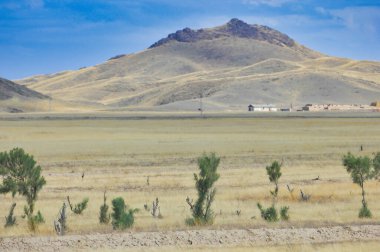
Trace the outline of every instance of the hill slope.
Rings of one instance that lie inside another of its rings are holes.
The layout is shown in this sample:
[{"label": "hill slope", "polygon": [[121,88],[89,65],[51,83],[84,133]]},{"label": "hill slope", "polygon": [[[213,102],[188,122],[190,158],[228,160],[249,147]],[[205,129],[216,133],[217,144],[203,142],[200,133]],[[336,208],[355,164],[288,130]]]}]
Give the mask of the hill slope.
[{"label": "hill slope", "polygon": [[15,83],[9,80],[2,78],[0,78],[0,100],[4,100],[16,97],[23,97],[27,98],[44,99],[48,97],[44,95],[21,85]]},{"label": "hill slope", "polygon": [[54,98],[60,98],[70,102],[91,103],[95,102],[106,106],[110,109],[130,108],[141,109],[196,110],[200,94],[204,97],[204,103],[207,109],[224,110],[245,110],[247,104],[252,103],[298,104],[311,103],[368,103],[373,100],[378,100],[380,96],[380,62],[365,62],[329,57],[300,45],[288,36],[266,26],[250,25],[233,18],[225,25],[208,29],[193,30],[188,28],[178,31],[155,43],[149,49],[134,54],[117,56],[102,64],[74,71],[68,71],[50,75],[34,76],[18,82],[42,93],[49,93]]},{"label": "hill slope", "polygon": [[24,106],[29,103],[37,103],[43,100],[48,98],[48,97],[40,93],[6,79],[0,77],[0,111],[15,112],[21,112],[25,110],[30,110]]}]

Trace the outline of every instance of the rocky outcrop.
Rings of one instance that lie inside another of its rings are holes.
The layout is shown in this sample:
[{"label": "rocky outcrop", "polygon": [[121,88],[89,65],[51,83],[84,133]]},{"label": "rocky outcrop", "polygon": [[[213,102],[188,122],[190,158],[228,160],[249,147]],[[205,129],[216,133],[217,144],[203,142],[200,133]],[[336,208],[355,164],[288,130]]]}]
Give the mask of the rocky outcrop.
[{"label": "rocky outcrop", "polygon": [[295,41],[286,35],[278,31],[266,26],[258,25],[251,25],[244,22],[238,19],[232,19],[226,24],[222,26],[210,29],[205,29],[193,30],[189,28],[184,29],[168,35],[168,37],[164,38],[153,44],[150,48],[158,47],[171,41],[186,42],[188,43],[203,40],[210,40],[219,38],[224,37],[238,37],[258,40],[263,41],[280,46],[286,46],[291,47],[295,45]]}]

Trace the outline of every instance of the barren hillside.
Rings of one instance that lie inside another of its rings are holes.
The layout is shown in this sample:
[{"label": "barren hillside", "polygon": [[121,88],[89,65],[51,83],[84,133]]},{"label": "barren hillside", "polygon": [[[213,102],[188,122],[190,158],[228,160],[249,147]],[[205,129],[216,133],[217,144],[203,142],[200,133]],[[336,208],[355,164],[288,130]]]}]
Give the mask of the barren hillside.
[{"label": "barren hillside", "polygon": [[21,112],[25,110],[29,110],[29,109],[33,110],[33,108],[29,108],[25,107],[25,104],[36,103],[40,102],[48,98],[48,97],[38,92],[32,90],[24,86],[15,83],[11,81],[6,79],[0,78],[0,111],[13,112]]},{"label": "barren hillside", "polygon": [[108,109],[121,109],[126,108],[164,110],[196,110],[199,105],[199,97],[203,96],[204,109],[215,110],[245,110],[248,103],[272,103],[288,107],[290,103],[301,105],[307,103],[359,103],[368,104],[374,100],[380,100],[380,62],[356,61],[326,56],[303,46],[284,34],[265,26],[247,24],[237,19],[233,19],[226,24],[215,28],[195,30],[188,28],[173,33],[155,43],[148,49],[134,54],[117,56],[104,63],[91,67],[49,75],[35,76],[18,81],[30,88],[49,95],[56,99],[62,99],[67,102],[86,103],[95,103],[106,105]]}]

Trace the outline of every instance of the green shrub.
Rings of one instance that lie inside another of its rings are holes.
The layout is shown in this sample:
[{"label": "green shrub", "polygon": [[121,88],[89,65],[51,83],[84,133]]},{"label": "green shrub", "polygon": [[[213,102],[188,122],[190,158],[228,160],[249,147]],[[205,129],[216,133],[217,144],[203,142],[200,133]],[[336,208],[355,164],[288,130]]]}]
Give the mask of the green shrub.
[{"label": "green shrub", "polygon": [[259,208],[261,215],[261,217],[265,220],[269,222],[274,222],[278,221],[278,214],[276,209],[273,204],[271,207],[267,208],[263,208],[263,206],[259,203],[257,203],[257,207]]},{"label": "green shrub", "polygon": [[[279,220],[278,213],[276,206],[278,198],[279,188],[279,179],[282,175],[281,171],[282,163],[277,163],[279,162],[275,161],[269,166],[266,166],[266,171],[270,182],[274,184],[274,190],[269,192],[271,193],[272,199],[272,206],[268,208],[264,208],[260,203],[257,203],[257,207],[259,208],[261,215],[261,217],[265,220],[269,222],[275,222]],[[280,208],[280,214],[281,220],[288,220],[289,218],[288,212],[289,208],[288,206],[285,206]],[[288,189],[291,193],[292,191],[288,185]]]},{"label": "green shrub", "polygon": [[27,217],[30,230],[35,231],[36,226],[39,222],[40,213],[35,216],[33,215],[34,211],[34,206],[37,199],[38,193],[46,183],[45,179],[41,174],[41,167],[35,163],[34,157],[28,154],[21,148],[15,148],[8,152],[0,152],[0,175],[4,179],[0,187],[0,193],[12,193],[12,197],[18,193],[26,198],[27,205],[24,207],[25,217]]},{"label": "green shrub", "polygon": [[74,205],[74,206],[71,204],[69,196],[67,196],[68,201],[71,211],[76,214],[82,214],[82,213],[87,207],[88,201],[89,203],[89,198],[85,198],[79,203]]},{"label": "green shrub", "polygon": [[110,220],[110,214],[108,212],[109,207],[106,203],[106,192],[104,192],[104,201],[103,205],[100,206],[100,210],[99,219],[100,223],[104,224],[108,224]]},{"label": "green shrub", "polygon": [[215,198],[216,190],[213,185],[220,177],[217,171],[218,166],[220,162],[220,158],[215,155],[215,153],[211,153],[210,155],[204,154],[200,157],[198,159],[199,174],[194,174],[195,185],[198,193],[198,198],[195,203],[187,197],[186,201],[189,205],[192,212],[193,220],[188,219],[185,221],[187,225],[209,225],[213,223],[214,218],[214,214],[211,208],[211,205]]},{"label": "green shrub", "polygon": [[37,223],[44,223],[45,221],[40,211],[39,212],[38,210],[37,215],[34,216],[34,221]]},{"label": "green shrub", "polygon": [[13,216],[15,207],[16,207],[16,203],[13,203],[10,208],[8,215],[8,216],[5,217],[6,223],[5,222],[5,227],[9,227],[15,225],[16,223],[16,218],[17,217]]},{"label": "green shrub", "polygon": [[270,181],[270,182],[274,183],[275,187],[276,188],[272,191],[270,191],[271,194],[273,198],[273,201],[276,202],[278,194],[279,189],[278,185],[278,181],[282,174],[281,172],[281,168],[282,164],[278,163],[278,161],[274,161],[270,166],[266,166],[266,169],[268,177]]},{"label": "green shrub", "polygon": [[32,215],[29,211],[28,213],[29,210],[27,206],[25,206],[24,208],[25,216],[23,217],[27,216],[28,222],[28,226],[30,229],[31,230],[36,230],[37,226],[40,224],[45,222],[45,221],[40,211],[38,211],[36,215]]},{"label": "green shrub", "polygon": [[288,219],[289,221],[289,216],[288,212],[289,208],[288,206],[283,206],[285,207],[281,207],[280,212],[281,220],[287,221]]},{"label": "green shrub", "polygon": [[358,184],[361,188],[362,202],[362,206],[359,213],[359,218],[370,218],[373,216],[367,206],[367,201],[365,195],[366,195],[365,188],[365,182],[372,179],[379,177],[380,171],[380,153],[377,153],[373,159],[367,156],[355,156],[349,152],[348,154],[344,156],[342,160],[346,170],[351,176],[353,183]]},{"label": "green shrub", "polygon": [[82,200],[83,201],[79,203],[77,204],[76,204],[73,210],[74,213],[77,214],[82,214],[82,213],[86,208],[89,201],[89,198],[86,198]]},{"label": "green shrub", "polygon": [[359,218],[371,218],[372,216],[372,214],[370,210],[367,206],[367,205],[363,206],[362,206],[359,212]]},{"label": "green shrub", "polygon": [[138,209],[129,209],[126,213],[127,206],[126,206],[123,198],[119,197],[112,200],[113,209],[112,218],[112,225],[114,229],[122,229],[122,230],[133,226],[134,222],[134,213],[138,212]]}]

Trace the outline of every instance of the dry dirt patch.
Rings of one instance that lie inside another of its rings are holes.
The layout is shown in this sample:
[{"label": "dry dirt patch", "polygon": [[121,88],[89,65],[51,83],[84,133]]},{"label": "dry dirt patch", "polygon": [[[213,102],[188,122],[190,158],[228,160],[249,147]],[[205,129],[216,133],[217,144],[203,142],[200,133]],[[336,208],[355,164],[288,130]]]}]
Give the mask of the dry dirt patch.
[{"label": "dry dirt patch", "polygon": [[0,238],[0,251],[50,251],[83,250],[107,250],[127,248],[154,248],[180,247],[180,248],[217,246],[223,247],[246,246],[281,245],[321,243],[331,243],[351,241],[380,241],[380,225],[352,225],[350,226],[317,227],[313,228],[268,228],[248,229],[202,230],[168,231],[150,232],[128,232],[122,233],[116,232],[104,234],[74,235],[69,235],[61,237],[53,236],[37,237]]}]

